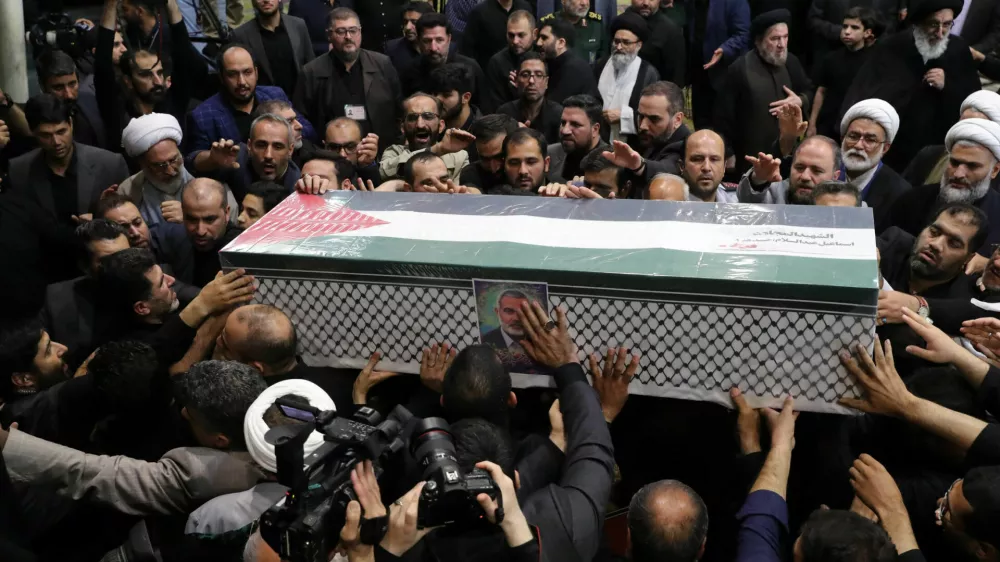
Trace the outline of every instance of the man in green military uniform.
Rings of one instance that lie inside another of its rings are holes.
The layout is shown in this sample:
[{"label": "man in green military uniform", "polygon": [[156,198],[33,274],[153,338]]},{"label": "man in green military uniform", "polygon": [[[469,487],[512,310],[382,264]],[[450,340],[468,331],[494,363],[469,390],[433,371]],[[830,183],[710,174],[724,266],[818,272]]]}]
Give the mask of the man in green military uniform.
[{"label": "man in green military uniform", "polygon": [[562,0],[562,12],[548,14],[539,19],[539,28],[556,17],[561,17],[572,23],[575,30],[575,41],[572,50],[585,60],[592,64],[609,53],[609,42],[606,31],[605,24],[601,15],[590,10],[590,0]]}]

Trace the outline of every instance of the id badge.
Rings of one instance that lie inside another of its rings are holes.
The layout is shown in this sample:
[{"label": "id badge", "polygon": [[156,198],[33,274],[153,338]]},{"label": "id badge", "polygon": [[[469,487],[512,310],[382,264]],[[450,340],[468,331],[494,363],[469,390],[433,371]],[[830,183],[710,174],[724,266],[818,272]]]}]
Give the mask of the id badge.
[{"label": "id badge", "polygon": [[344,105],[345,112],[345,116],[348,118],[359,121],[363,121],[366,120],[366,111],[364,106],[354,105]]}]

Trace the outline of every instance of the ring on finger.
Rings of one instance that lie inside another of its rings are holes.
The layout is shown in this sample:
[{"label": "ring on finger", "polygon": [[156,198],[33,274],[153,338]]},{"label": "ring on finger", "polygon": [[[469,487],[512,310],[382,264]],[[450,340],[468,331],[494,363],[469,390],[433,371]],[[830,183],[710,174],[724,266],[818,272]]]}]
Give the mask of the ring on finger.
[{"label": "ring on finger", "polygon": [[547,332],[551,332],[552,331],[556,328],[556,324],[553,320],[549,320],[544,326],[544,330]]}]

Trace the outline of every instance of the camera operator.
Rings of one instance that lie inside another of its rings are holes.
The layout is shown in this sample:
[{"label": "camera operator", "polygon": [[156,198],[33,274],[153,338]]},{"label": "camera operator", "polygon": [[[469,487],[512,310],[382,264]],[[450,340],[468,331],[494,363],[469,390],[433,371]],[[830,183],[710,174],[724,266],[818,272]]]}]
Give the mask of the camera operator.
[{"label": "camera operator", "polygon": [[[156,23],[157,31],[170,30],[171,40],[131,43],[130,49],[120,56],[118,66],[121,77],[121,86],[116,78],[115,65],[116,17],[119,0],[105,0],[97,38],[95,57],[94,86],[102,118],[106,126],[108,147],[121,147],[121,133],[131,118],[153,113],[169,113],[182,123],[194,89],[198,83],[204,83],[208,73],[207,64],[192,45],[176,0],[165,0],[169,28]],[[143,22],[149,18],[147,0],[129,0],[125,5],[126,20],[130,14],[140,13]],[[172,68],[184,70],[172,74]]]},{"label": "camera operator", "polygon": [[47,50],[36,60],[39,85],[43,93],[49,93],[61,99],[72,106],[74,130],[73,138],[77,142],[106,149],[107,137],[95,94],[81,89],[81,82],[76,64],[70,56],[61,50]]},{"label": "camera operator", "polygon": [[[612,485],[613,447],[598,399],[587,380],[578,359],[578,350],[569,332],[566,316],[560,308],[556,310],[557,321],[552,321],[539,304],[525,302],[517,313],[528,337],[522,344],[533,360],[552,369],[559,393],[566,442],[565,457],[559,475],[555,481],[527,495],[522,502],[518,502],[511,477],[498,468],[510,458],[509,439],[501,428],[485,420],[463,419],[451,427],[460,465],[470,457],[479,456],[477,466],[488,471],[502,492],[502,504],[505,514],[501,526],[510,549],[501,555],[505,559],[527,555],[533,547],[541,550],[531,558],[549,561],[567,560],[591,560],[597,552],[605,509]],[[389,531],[376,554],[418,560],[456,560],[456,551],[475,552],[478,559],[488,548],[489,534],[466,532],[433,533],[421,548],[413,549],[430,531],[417,529],[417,508],[424,483],[420,483],[395,503],[390,516]],[[520,522],[521,517],[545,542],[527,540]],[[480,495],[478,499],[491,521],[493,512]],[[538,545],[529,548],[524,541]]]}]

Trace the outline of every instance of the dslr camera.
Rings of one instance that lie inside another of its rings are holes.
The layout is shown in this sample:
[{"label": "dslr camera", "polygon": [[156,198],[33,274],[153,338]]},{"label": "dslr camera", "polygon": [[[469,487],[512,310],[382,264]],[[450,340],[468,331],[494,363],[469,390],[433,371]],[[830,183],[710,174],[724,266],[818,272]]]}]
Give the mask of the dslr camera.
[{"label": "dslr camera", "polygon": [[[267,441],[275,445],[278,482],[289,488],[284,498],[262,515],[260,526],[262,537],[283,559],[292,562],[327,562],[329,551],[336,547],[343,524],[348,503],[357,499],[349,475],[357,463],[371,459],[377,476],[381,473],[381,465],[406,447],[400,433],[412,415],[400,405],[383,421],[379,413],[368,407],[362,407],[350,418],[338,417],[334,411],[321,411],[293,399],[281,398],[275,402],[284,416],[305,422],[301,424],[277,426],[269,430],[265,436]],[[380,541],[387,527],[387,517],[372,519],[363,519],[360,532],[362,542],[373,545]],[[324,434],[324,443],[308,456],[304,456],[304,442],[315,429]]]},{"label": "dslr camera", "polygon": [[426,483],[421,493],[418,509],[418,529],[450,524],[471,525],[484,521],[486,516],[476,498],[480,494],[486,494],[499,505],[495,515],[497,525],[503,520],[502,496],[499,487],[486,470],[476,468],[466,473],[458,465],[453,439],[446,421],[441,418],[426,418],[418,422],[413,431],[410,448],[422,471],[422,476]]},{"label": "dslr camera", "polygon": [[62,50],[75,59],[85,55],[94,47],[89,34],[92,28],[84,23],[77,23],[66,13],[48,13],[38,18],[26,34],[27,42],[31,45],[33,56],[37,59],[45,50],[54,49]]}]

